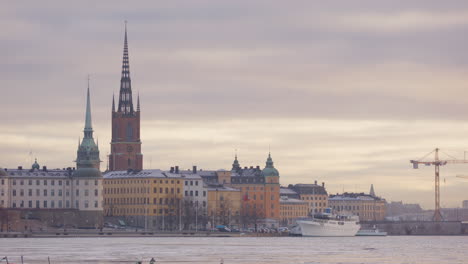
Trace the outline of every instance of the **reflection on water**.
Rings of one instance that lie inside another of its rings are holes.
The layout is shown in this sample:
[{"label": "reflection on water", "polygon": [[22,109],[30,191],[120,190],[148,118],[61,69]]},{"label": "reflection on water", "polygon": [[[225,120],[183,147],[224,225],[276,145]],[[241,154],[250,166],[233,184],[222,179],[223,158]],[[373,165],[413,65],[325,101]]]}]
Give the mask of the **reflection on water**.
[{"label": "reflection on water", "polygon": [[0,258],[7,255],[10,263],[20,263],[20,255],[24,256],[25,263],[46,263],[49,255],[52,264],[61,263],[134,263],[140,259],[146,264],[153,256],[158,263],[219,263],[222,257],[224,264],[237,263],[247,264],[272,263],[298,263],[302,264],[323,263],[462,263],[468,263],[466,252],[468,243],[468,237],[459,236],[453,237],[405,237],[365,237],[329,238],[276,237],[254,238],[249,237],[203,238],[151,238],[147,237],[141,238],[25,238],[0,238]]}]

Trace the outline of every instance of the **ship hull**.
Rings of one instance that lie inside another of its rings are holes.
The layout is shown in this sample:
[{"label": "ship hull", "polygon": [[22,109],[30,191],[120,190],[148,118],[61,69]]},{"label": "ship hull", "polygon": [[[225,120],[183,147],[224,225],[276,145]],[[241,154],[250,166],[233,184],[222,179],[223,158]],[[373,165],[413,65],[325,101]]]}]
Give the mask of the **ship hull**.
[{"label": "ship hull", "polygon": [[360,225],[353,221],[340,222],[343,223],[339,225],[337,221],[326,221],[306,220],[302,220],[297,222],[301,228],[302,236],[317,236],[324,237],[322,236],[340,237],[355,236],[360,229]]}]

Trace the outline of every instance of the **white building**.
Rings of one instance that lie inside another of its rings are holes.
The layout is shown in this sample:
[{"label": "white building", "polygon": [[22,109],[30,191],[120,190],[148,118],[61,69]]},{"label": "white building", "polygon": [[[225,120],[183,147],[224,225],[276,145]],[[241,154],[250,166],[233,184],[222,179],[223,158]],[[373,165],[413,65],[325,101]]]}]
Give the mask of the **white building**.
[{"label": "white building", "polygon": [[81,170],[63,169],[56,169],[50,170],[45,167],[39,170],[39,166],[36,162],[31,169],[23,169],[19,166],[18,169],[8,169],[1,173],[0,188],[0,206],[7,208],[50,209],[77,209],[83,211],[102,211],[102,177],[99,172],[92,171],[87,173]]}]

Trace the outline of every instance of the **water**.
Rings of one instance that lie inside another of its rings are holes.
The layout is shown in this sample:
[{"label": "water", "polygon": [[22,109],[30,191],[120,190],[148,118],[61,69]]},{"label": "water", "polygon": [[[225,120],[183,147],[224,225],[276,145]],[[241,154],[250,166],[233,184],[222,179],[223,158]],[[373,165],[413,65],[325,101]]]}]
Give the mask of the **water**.
[{"label": "water", "polygon": [[146,264],[151,257],[155,257],[158,263],[219,263],[222,257],[225,264],[238,263],[246,264],[275,263],[307,264],[318,263],[338,263],[342,264],[369,263],[468,263],[468,237],[458,236],[442,236],[438,237],[422,236],[391,236],[387,237],[308,238],[304,237],[265,237],[257,238],[253,237],[197,238],[160,238],[156,237],[116,238],[109,237],[101,238],[0,238],[0,257],[8,256],[10,263],[20,263],[20,255],[24,256],[25,263],[46,263],[49,255],[52,264],[63,263],[133,263],[142,259]]}]

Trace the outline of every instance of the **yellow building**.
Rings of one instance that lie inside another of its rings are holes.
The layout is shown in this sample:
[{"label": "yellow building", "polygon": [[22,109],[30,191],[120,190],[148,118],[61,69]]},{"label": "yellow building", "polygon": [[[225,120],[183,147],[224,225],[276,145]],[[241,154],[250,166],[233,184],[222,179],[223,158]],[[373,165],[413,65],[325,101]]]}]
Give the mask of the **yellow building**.
[{"label": "yellow building", "polygon": [[239,189],[232,188],[220,185],[212,185],[208,187],[208,215],[209,227],[214,228],[218,225],[223,225],[231,227],[239,227],[240,220],[241,206],[241,193]]},{"label": "yellow building", "polygon": [[296,218],[308,217],[309,212],[309,204],[305,201],[288,197],[283,195],[280,199],[280,216],[281,218],[280,223],[282,226],[286,226],[294,224]]},{"label": "yellow building", "polygon": [[138,172],[116,171],[107,172],[104,176],[104,214],[108,217],[115,217],[116,219],[125,221],[127,225],[144,227],[150,229],[155,229],[168,230],[180,228],[182,214],[183,188],[184,183],[182,174],[169,173],[159,170],[143,170]]},{"label": "yellow building", "polygon": [[361,193],[346,193],[338,195],[330,195],[328,202],[330,207],[339,212],[341,211],[350,212],[358,216],[360,221],[379,221],[384,220],[386,213],[386,203],[385,199],[367,194]]},{"label": "yellow building", "polygon": [[325,184],[319,185],[318,186],[317,181],[313,184],[301,184],[289,185],[288,188],[281,188],[281,196],[287,196],[290,198],[296,198],[302,200],[308,204],[309,215],[313,213],[322,213],[328,206],[328,196],[327,192],[325,188]]}]

